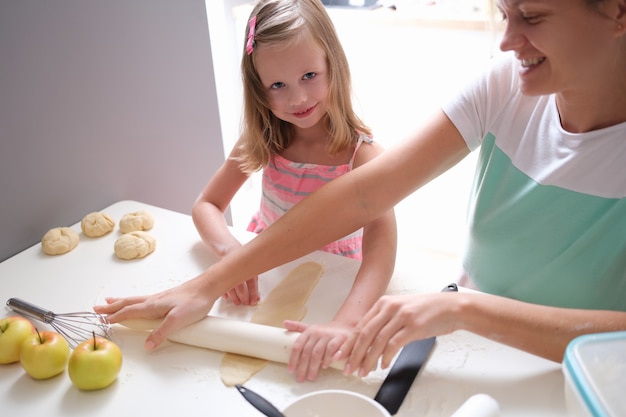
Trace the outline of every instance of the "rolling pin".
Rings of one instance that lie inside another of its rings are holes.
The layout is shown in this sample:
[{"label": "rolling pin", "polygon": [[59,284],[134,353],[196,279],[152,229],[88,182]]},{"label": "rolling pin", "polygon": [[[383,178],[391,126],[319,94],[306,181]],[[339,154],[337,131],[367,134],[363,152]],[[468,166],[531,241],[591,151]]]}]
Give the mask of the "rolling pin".
[{"label": "rolling pin", "polygon": [[475,394],[466,401],[451,417],[499,417],[501,416],[499,403],[494,398],[486,394]]},{"label": "rolling pin", "polygon": [[[288,363],[291,350],[294,343],[301,333],[291,332],[281,328],[213,316],[206,317],[169,335],[168,340],[179,343],[221,351],[259,358],[280,363]],[[119,323],[123,326],[133,330],[144,331],[150,331],[157,327],[160,322],[159,320],[133,319]],[[346,361],[337,361],[330,364],[333,368],[342,370]]]}]

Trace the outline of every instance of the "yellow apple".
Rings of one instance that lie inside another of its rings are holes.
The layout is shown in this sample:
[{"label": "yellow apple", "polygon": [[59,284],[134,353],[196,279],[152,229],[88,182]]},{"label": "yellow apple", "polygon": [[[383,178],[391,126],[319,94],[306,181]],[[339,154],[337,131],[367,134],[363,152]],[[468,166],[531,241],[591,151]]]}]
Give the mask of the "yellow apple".
[{"label": "yellow apple", "polygon": [[87,340],[78,345],[71,353],[68,365],[68,374],[73,384],[78,388],[82,390],[96,390],[104,388],[114,382],[121,369],[122,363],[122,353],[118,346],[113,342],[105,338],[99,337],[94,335],[93,338]]},{"label": "yellow apple", "polygon": [[29,336],[22,343],[20,355],[20,361],[24,369],[29,375],[35,379],[47,379],[62,373],[66,368],[70,352],[70,348],[68,343],[61,334],[51,331],[37,332]]},{"label": "yellow apple", "polygon": [[0,319],[0,364],[4,364],[13,363],[19,361],[21,345],[24,339],[35,332],[35,328],[29,320],[20,316],[11,316]]}]

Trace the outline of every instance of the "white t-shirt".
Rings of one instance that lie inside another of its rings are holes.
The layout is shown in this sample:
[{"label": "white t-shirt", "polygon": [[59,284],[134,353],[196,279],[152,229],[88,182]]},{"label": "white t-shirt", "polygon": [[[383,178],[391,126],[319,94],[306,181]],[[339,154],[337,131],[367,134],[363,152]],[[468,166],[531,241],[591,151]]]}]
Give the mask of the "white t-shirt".
[{"label": "white t-shirt", "polygon": [[466,272],[482,291],[540,304],[577,308],[626,310],[626,122],[606,128],[582,134],[572,134],[562,128],[554,95],[530,97],[520,94],[517,60],[508,57],[495,65],[492,70],[465,89],[443,109],[462,135],[471,150],[481,147],[468,213],[469,233],[463,263]]}]

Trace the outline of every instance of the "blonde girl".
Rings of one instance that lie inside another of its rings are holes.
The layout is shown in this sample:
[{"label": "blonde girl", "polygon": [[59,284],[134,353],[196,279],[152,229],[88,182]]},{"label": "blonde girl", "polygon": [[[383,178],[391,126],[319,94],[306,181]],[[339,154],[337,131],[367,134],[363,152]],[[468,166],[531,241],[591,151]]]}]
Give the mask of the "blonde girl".
[{"label": "blonde girl", "polygon": [[[262,0],[253,9],[247,27],[241,68],[243,80],[244,102],[243,129],[239,140],[229,157],[207,184],[193,207],[193,219],[202,238],[220,259],[242,246],[227,228],[224,213],[235,194],[252,173],[263,169],[261,205],[259,210],[250,223],[248,230],[260,233],[302,199],[325,184],[376,157],[383,149],[371,139],[371,132],[355,113],[351,100],[351,78],[347,60],[332,23],[323,5],[318,0]],[[297,341],[290,365],[298,380],[315,379],[322,360],[333,355],[359,319],[385,291],[394,268],[396,241],[395,219],[391,210],[361,229],[324,246],[321,250],[363,261],[351,292],[331,323],[310,326]],[[237,304],[256,304],[259,299],[257,277],[253,277],[233,288],[227,288],[224,297]]]}]

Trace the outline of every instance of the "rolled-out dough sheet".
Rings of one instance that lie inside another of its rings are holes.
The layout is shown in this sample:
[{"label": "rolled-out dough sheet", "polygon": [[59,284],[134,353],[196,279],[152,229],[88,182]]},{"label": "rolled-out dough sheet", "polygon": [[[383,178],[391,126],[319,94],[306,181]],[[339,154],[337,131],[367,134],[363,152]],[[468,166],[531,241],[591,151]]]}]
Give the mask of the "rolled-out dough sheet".
[{"label": "rolled-out dough sheet", "polygon": [[[285,320],[301,320],[307,314],[305,305],[310,295],[323,274],[323,266],[316,262],[306,262],[297,266],[277,285],[259,305],[251,317],[249,322],[282,328]],[[232,386],[244,383],[267,365],[270,361],[231,353],[226,353],[222,360],[220,368],[222,382],[227,386]]]}]

